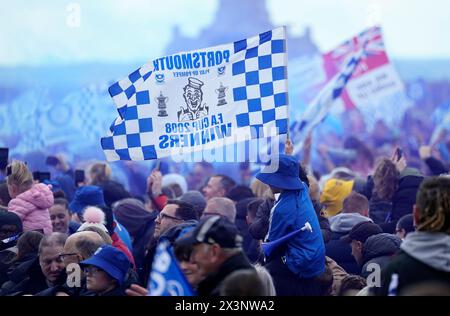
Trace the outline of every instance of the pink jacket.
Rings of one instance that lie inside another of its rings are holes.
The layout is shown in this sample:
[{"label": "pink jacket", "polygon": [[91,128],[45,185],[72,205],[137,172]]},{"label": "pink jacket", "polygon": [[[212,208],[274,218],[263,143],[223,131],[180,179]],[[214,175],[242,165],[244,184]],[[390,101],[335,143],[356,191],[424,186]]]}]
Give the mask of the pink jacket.
[{"label": "pink jacket", "polygon": [[8,210],[15,213],[21,218],[23,225],[23,230],[26,231],[43,229],[45,235],[52,233],[52,226],[48,208],[52,206],[54,202],[53,194],[50,186],[40,183],[35,185],[30,189],[10,201],[8,205]]}]

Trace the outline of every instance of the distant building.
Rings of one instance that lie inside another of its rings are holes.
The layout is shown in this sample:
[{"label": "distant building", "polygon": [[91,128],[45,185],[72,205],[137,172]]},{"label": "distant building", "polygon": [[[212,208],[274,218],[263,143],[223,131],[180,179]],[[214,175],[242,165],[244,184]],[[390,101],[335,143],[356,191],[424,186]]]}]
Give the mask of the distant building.
[{"label": "distant building", "polygon": [[[253,36],[277,27],[271,23],[265,0],[219,0],[219,5],[212,24],[201,31],[198,37],[194,38],[184,36],[177,25],[173,30],[173,36],[166,50],[166,54],[171,54],[181,51],[186,51],[227,43]],[[310,37],[310,29],[307,28],[303,36],[297,37],[289,36],[288,40],[289,54],[290,58],[306,55],[313,55],[319,52],[317,47]]]}]

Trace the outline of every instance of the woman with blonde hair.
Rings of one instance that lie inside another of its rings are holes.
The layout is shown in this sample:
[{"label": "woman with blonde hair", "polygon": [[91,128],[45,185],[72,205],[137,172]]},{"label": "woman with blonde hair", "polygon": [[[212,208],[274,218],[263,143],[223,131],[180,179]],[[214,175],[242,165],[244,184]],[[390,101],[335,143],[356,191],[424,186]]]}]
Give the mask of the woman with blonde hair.
[{"label": "woman with blonde hair", "polygon": [[53,206],[54,200],[53,194],[51,190],[51,186],[40,183],[35,184],[31,173],[25,163],[18,161],[13,161],[7,168],[7,183],[9,193],[12,199],[8,205],[8,211],[12,212],[18,215],[22,221],[24,231],[38,230],[46,234],[51,234],[53,230],[49,212],[49,208]]},{"label": "woman with blonde hair", "polygon": [[91,185],[99,185],[107,181],[110,181],[112,172],[111,169],[108,164],[100,162],[91,165],[88,173]]}]

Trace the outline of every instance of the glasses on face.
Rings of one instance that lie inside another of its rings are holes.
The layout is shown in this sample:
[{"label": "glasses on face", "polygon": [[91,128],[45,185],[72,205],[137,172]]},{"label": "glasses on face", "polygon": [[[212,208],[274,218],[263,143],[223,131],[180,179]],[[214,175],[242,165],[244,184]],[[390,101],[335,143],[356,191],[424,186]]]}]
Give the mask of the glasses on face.
[{"label": "glasses on face", "polygon": [[59,259],[63,261],[67,259],[67,257],[72,256],[77,256],[80,254],[76,253],[63,253],[59,254]]},{"label": "glasses on face", "polygon": [[182,219],[172,216],[169,215],[164,213],[160,213],[157,215],[157,219],[161,220],[165,218],[171,219],[174,220],[178,220],[178,221],[182,220]]},{"label": "glasses on face", "polygon": [[88,266],[84,268],[83,271],[85,275],[90,275],[94,277],[100,272],[104,270],[94,266]]}]

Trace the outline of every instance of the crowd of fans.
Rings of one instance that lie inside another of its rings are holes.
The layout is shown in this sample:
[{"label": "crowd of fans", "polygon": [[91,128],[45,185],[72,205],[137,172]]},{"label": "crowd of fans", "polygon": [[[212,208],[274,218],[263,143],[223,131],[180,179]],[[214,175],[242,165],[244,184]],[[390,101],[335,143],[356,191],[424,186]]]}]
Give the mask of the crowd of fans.
[{"label": "crowd of fans", "polygon": [[151,294],[147,288],[158,244],[168,242],[186,279],[199,296],[275,296],[428,295],[450,293],[450,179],[445,163],[432,156],[431,147],[421,147],[419,153],[424,165],[429,167],[428,176],[421,170],[409,166],[406,158],[397,149],[392,156],[366,162],[367,152],[357,140],[346,144],[357,154],[353,166],[331,163],[330,150],[322,150],[330,171],[322,176],[308,167],[308,161],[299,162],[292,154],[293,146],[288,140],[285,153],[279,155],[279,166],[277,172],[269,173],[262,170],[253,177],[246,173],[240,184],[224,173],[214,173],[214,168],[206,163],[198,163],[187,178],[155,168],[144,182],[143,195],[135,194],[116,181],[107,162],[96,163],[87,168],[85,182],[75,183],[73,170],[61,161],[62,171],[54,182],[36,181],[25,162],[12,161],[5,170],[5,182],[0,185],[0,295],[71,296],[139,296]]}]

